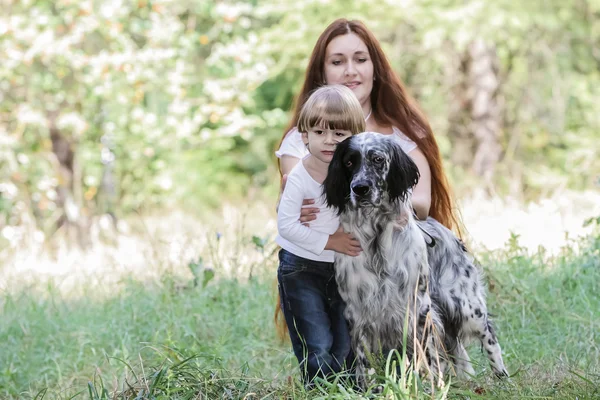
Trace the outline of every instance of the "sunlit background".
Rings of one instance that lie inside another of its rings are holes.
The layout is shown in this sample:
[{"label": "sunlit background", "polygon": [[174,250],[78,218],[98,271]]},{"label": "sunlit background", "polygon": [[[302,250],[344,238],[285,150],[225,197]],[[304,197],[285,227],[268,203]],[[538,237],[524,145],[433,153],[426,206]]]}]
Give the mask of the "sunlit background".
[{"label": "sunlit background", "polygon": [[[50,284],[65,297],[90,297],[90,286],[98,299],[116,296],[129,280],[157,283],[167,274],[178,282],[206,279],[207,268],[218,277],[245,279],[257,274],[274,279],[275,204],[279,193],[279,175],[274,151],[281,140],[295,94],[300,90],[307,61],[317,37],[335,17],[359,18],[376,34],[393,66],[426,113],[436,135],[472,247],[480,253],[512,246],[549,257],[577,247],[574,237],[591,233],[600,214],[600,6],[599,0],[558,1],[366,0],[246,1],[186,0],[156,1],[0,0],[0,286],[7,296],[26,290],[42,297]],[[18,371],[0,365],[0,395],[13,396],[30,381]],[[61,381],[50,368],[45,382]],[[0,297],[0,308],[9,301]]]}]

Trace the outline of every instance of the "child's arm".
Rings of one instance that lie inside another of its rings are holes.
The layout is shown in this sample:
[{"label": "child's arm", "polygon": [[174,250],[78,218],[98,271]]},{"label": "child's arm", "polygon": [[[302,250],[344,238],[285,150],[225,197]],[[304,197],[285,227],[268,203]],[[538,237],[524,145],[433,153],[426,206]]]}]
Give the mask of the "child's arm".
[{"label": "child's arm", "polygon": [[[305,226],[309,226],[309,222],[314,220],[317,218],[317,214],[321,211],[316,207],[303,207],[305,206],[309,206],[315,203],[314,199],[304,199],[302,205],[301,211],[301,215],[299,219]],[[279,196],[276,207],[276,212],[278,211],[279,205],[283,191],[284,191],[287,180],[288,175],[285,169],[284,165],[282,163],[281,169],[283,173],[280,191]]]},{"label": "child's arm", "polygon": [[305,194],[300,182],[293,174],[288,177],[279,205],[277,219],[278,225],[278,229],[280,236],[300,247],[317,255],[321,254],[325,247],[329,239],[329,235],[325,233],[316,231],[305,226],[299,220],[301,212],[302,204]]},{"label": "child's arm", "polygon": [[316,231],[303,225],[299,220],[301,213],[302,204],[305,194],[299,181],[292,176],[288,178],[279,206],[278,213],[278,230],[281,237],[319,256],[325,249],[344,253],[353,256],[358,255],[360,248],[358,242],[349,235],[341,230],[339,230],[332,235]]}]

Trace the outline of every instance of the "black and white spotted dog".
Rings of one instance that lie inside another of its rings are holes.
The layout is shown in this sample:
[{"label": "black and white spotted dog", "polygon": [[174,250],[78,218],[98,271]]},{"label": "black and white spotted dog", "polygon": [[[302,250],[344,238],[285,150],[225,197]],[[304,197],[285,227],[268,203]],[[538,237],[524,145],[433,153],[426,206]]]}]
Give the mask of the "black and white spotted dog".
[{"label": "black and white spotted dog", "polygon": [[487,354],[493,371],[497,376],[507,376],[499,345],[487,311],[484,288],[481,281],[481,274],[461,241],[449,230],[432,218],[422,221],[415,221],[409,198],[410,190],[419,180],[418,168],[402,150],[395,137],[368,132],[351,137],[337,146],[324,185],[324,192],[328,205],[339,209],[341,223],[345,231],[353,234],[359,241],[363,250],[359,256],[353,257],[337,253],[335,262],[336,278],[341,295],[346,303],[346,316],[350,323],[352,343],[357,359],[357,377],[363,385],[369,354],[385,354],[394,349],[402,349],[407,337],[407,355],[424,355],[434,373],[445,371],[448,361],[453,361],[455,372],[459,375],[475,373],[463,344],[478,338]]}]

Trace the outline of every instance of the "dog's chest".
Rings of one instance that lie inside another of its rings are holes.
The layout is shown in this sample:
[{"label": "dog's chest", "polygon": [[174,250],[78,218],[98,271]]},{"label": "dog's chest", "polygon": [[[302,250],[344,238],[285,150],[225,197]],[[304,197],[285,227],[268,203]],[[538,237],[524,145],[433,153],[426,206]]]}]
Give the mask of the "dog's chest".
[{"label": "dog's chest", "polygon": [[364,253],[357,257],[350,257],[341,255],[336,261],[335,269],[336,271],[336,279],[340,293],[342,297],[349,307],[371,307],[377,304],[381,306],[389,302],[390,297],[399,295],[399,291],[393,288],[397,288],[398,283],[397,279],[388,273],[379,265],[373,265],[373,259]]},{"label": "dog's chest", "polygon": [[394,306],[399,302],[404,302],[408,293],[412,293],[418,279],[420,266],[425,262],[426,252],[422,238],[417,227],[410,224],[401,231],[396,229],[393,223],[382,224],[377,221],[367,220],[360,221],[342,217],[341,222],[345,231],[354,235],[359,241],[363,250],[359,256],[355,257],[348,256],[338,253],[336,257],[336,277],[341,295],[348,304],[354,304],[357,308],[365,305],[383,308]]},{"label": "dog's chest", "polygon": [[361,247],[366,258],[362,264],[367,268],[377,273],[382,273],[381,269],[386,267],[385,263],[381,258],[385,260],[390,260],[392,256],[394,237],[397,233],[394,229],[394,225],[388,216],[376,215],[366,216],[361,212],[342,214],[340,221],[345,231],[353,235],[360,243]]}]

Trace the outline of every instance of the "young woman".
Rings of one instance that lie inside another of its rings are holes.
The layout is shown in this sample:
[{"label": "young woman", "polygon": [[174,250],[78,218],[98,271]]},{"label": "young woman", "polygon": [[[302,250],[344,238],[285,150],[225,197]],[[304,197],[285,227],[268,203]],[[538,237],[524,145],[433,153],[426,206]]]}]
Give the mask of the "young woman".
[{"label": "young woman", "polygon": [[[341,84],[351,89],[359,101],[366,120],[366,130],[389,135],[397,135],[405,144],[404,148],[419,168],[420,180],[413,190],[411,201],[417,217],[421,219],[431,216],[447,227],[461,233],[444,170],[441,157],[437,143],[427,120],[392,68],[376,38],[361,22],[338,19],[328,26],[318,39],[308,64],[304,84],[297,99],[292,118],[285,132],[279,149],[276,153],[280,163],[280,171],[285,185],[287,175],[306,153],[300,134],[297,129],[300,112],[310,93],[320,86],[331,84]],[[300,221],[308,224],[316,219],[320,209],[312,206],[314,199],[306,198],[303,203]],[[278,304],[275,313],[279,334],[284,335],[285,325],[280,317],[281,310]]]},{"label": "young woman", "polygon": [[[336,145],[352,135],[364,131],[365,124],[361,106],[352,91],[341,85],[321,87],[313,93],[300,111],[298,122],[298,130],[307,153],[294,167],[289,174],[278,208],[278,234],[276,241],[281,247],[279,254],[278,283],[281,305],[287,324],[294,352],[300,365],[301,374],[306,385],[310,385],[316,376],[325,377],[343,370],[350,348],[349,331],[343,314],[344,304],[338,293],[333,266],[335,251],[355,256],[361,252],[358,241],[339,229],[339,220],[336,212],[326,206],[322,189]],[[308,197],[313,198],[320,213],[309,228],[299,221],[303,200]]]}]

